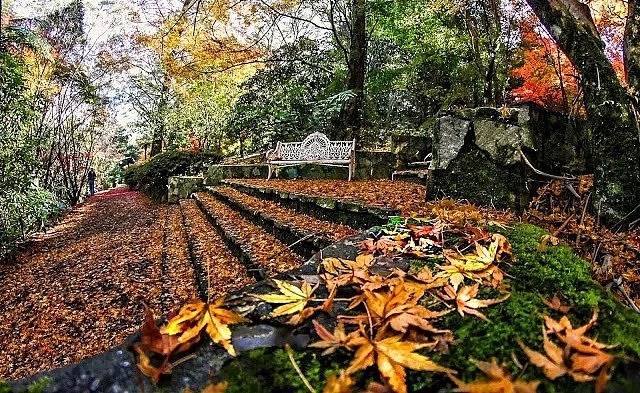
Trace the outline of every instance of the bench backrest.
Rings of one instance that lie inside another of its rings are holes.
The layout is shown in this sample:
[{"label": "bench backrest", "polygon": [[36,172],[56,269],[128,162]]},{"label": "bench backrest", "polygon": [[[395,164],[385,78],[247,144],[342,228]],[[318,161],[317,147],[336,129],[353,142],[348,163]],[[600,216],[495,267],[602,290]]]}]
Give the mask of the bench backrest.
[{"label": "bench backrest", "polygon": [[278,142],[275,153],[279,160],[288,161],[315,160],[349,160],[351,155],[351,151],[355,149],[355,140],[349,141],[331,141],[322,133],[317,132],[309,135],[301,142]]}]

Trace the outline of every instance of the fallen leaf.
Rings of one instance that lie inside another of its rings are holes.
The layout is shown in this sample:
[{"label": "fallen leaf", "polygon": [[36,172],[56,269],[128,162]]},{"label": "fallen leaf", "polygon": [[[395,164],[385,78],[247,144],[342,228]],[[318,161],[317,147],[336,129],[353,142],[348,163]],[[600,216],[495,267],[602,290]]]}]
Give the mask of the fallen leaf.
[{"label": "fallen leaf", "polygon": [[455,371],[441,366],[431,360],[427,357],[413,352],[429,345],[406,341],[402,341],[402,336],[399,335],[373,341],[363,335],[351,341],[351,346],[357,347],[356,353],[350,365],[346,371],[350,374],[376,364],[381,375],[388,383],[393,390],[398,393],[406,393],[407,389],[405,381],[405,368],[409,368],[420,371],[426,371],[450,373],[455,373]]},{"label": "fallen leaf", "polygon": [[203,328],[205,330],[214,343],[222,345],[230,355],[235,356],[235,351],[231,343],[231,331],[227,325],[249,321],[247,319],[233,312],[220,307],[224,302],[224,298],[220,298],[211,304],[205,303],[199,300],[195,300],[182,307],[178,315],[160,330],[163,334],[174,335],[178,335],[178,340],[180,343],[187,342],[199,336]]},{"label": "fallen leaf", "polygon": [[556,311],[566,314],[571,310],[571,307],[562,304],[556,292],[553,297],[550,301],[545,298],[541,295],[539,295],[543,303],[548,307]]},{"label": "fallen leaf", "polygon": [[497,299],[477,299],[476,297],[478,293],[480,284],[479,283],[472,286],[463,286],[457,293],[453,287],[449,286],[444,286],[445,294],[441,294],[441,297],[446,300],[455,300],[458,313],[463,317],[465,312],[469,314],[474,315],[488,322],[490,321],[486,316],[477,310],[479,308],[484,308],[504,301],[511,295],[509,294]]},{"label": "fallen leaf", "polygon": [[354,379],[347,373],[342,369],[339,375],[340,376],[332,375],[327,379],[327,383],[323,389],[323,393],[351,393],[355,384]]},{"label": "fallen leaf", "polygon": [[201,393],[225,393],[228,387],[228,382],[224,381],[217,384],[213,384],[213,383],[209,384],[203,389]]},{"label": "fallen leaf", "polygon": [[513,380],[511,376],[505,371],[506,365],[499,366],[495,358],[490,362],[485,362],[471,359],[471,362],[487,375],[488,379],[476,381],[470,383],[466,383],[451,375],[448,376],[458,387],[452,391],[457,392],[482,393],[535,393],[540,382],[534,381],[529,382],[518,380]]},{"label": "fallen leaf", "polygon": [[280,294],[252,295],[269,303],[285,303],[284,305],[276,308],[268,315],[271,317],[276,317],[301,312],[312,298],[311,296],[318,286],[313,287],[306,281],[303,282],[301,288],[298,287],[285,281],[273,279],[274,281],[280,291]]}]

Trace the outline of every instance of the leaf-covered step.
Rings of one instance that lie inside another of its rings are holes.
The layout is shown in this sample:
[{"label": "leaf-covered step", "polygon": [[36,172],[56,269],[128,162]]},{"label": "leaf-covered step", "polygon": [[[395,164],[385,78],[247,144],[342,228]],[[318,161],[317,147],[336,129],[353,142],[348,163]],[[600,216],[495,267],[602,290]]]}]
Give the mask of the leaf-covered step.
[{"label": "leaf-covered step", "polygon": [[255,278],[249,275],[248,269],[227,248],[223,239],[212,226],[203,212],[199,209],[197,203],[193,200],[180,200],[180,205],[188,238],[190,251],[197,267],[198,280],[201,290],[201,298],[214,298],[239,289],[255,282]]},{"label": "leaf-covered step", "polygon": [[275,202],[262,199],[246,194],[228,186],[208,187],[209,191],[241,213],[246,218],[256,225],[260,226],[286,244],[294,244],[293,249],[299,254],[307,258],[311,257],[314,253],[345,237],[356,234],[357,230],[346,226],[319,219],[306,215],[297,213],[293,210],[286,208]]},{"label": "leaf-covered step", "polygon": [[[369,204],[346,196],[342,196],[338,193],[329,193],[324,190],[313,191],[315,189],[306,186],[311,183],[303,181],[282,181],[270,180],[269,182],[258,179],[228,179],[221,182],[226,185],[256,197],[277,202],[300,213],[311,215],[321,219],[345,225],[358,229],[365,229],[375,226],[387,224],[389,216],[394,216],[400,214],[398,209],[384,205]],[[336,182],[335,187],[341,188],[346,182]],[[296,187],[296,183],[302,185],[302,187]],[[322,185],[329,185],[325,180]]]},{"label": "leaf-covered step", "polygon": [[208,193],[200,192],[194,195],[202,209],[218,228],[222,230],[229,246],[236,249],[237,255],[245,264],[254,264],[260,269],[264,276],[272,276],[301,266],[303,258],[293,252],[284,244],[272,235],[248,221],[238,212]]},{"label": "leaf-covered step", "polygon": [[164,313],[171,311],[185,302],[197,296],[198,292],[193,263],[190,257],[186,231],[183,223],[181,211],[179,205],[168,205],[164,231],[162,262],[163,279],[162,304]]}]

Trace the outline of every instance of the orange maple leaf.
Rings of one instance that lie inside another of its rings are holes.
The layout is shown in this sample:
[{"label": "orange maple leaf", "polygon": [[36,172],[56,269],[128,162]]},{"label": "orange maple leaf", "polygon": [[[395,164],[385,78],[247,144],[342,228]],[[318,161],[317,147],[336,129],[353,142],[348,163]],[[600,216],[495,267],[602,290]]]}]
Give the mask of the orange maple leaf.
[{"label": "orange maple leaf", "polygon": [[371,340],[363,334],[350,342],[351,347],[357,348],[354,358],[346,371],[350,374],[376,364],[381,375],[396,393],[406,393],[407,389],[405,381],[405,368],[424,371],[451,373],[456,374],[454,370],[443,367],[432,361],[427,357],[414,352],[419,349],[430,345],[407,341],[402,341],[402,334],[390,337]]},{"label": "orange maple leaf", "polygon": [[183,343],[188,342],[199,336],[203,328],[210,337],[214,343],[222,345],[230,355],[235,356],[235,351],[231,343],[231,331],[227,325],[249,321],[247,319],[231,311],[221,308],[225,298],[221,298],[211,303],[206,303],[197,299],[183,306],[177,316],[170,320],[166,326],[161,329],[162,334],[174,335],[178,336],[178,342]]},{"label": "orange maple leaf", "polygon": [[[545,316],[545,324],[548,330],[543,326],[543,346],[546,356],[529,348],[518,339],[519,344],[532,363],[541,368],[547,377],[553,380],[565,374],[569,375],[577,382],[586,382],[596,379],[596,392],[602,392],[609,377],[608,371],[614,359],[612,355],[605,353],[602,349],[612,347],[583,336],[584,333],[594,324],[597,318],[595,310],[592,319],[585,325],[577,329],[573,329],[567,317],[563,317],[560,321],[556,321],[549,317]],[[550,340],[547,334],[549,332],[555,334],[559,340],[566,344],[565,349],[561,348]],[[597,378],[593,375],[599,371]]]},{"label": "orange maple leaf", "polygon": [[552,299],[548,300],[541,295],[539,295],[543,303],[548,307],[556,311],[558,311],[565,314],[569,312],[571,310],[571,306],[563,305],[560,300],[557,293],[555,293]]}]

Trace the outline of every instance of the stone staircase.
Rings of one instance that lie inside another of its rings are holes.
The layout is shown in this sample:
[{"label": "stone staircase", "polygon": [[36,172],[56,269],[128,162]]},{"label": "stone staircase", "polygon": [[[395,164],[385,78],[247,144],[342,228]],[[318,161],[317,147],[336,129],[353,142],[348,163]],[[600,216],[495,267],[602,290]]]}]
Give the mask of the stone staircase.
[{"label": "stone staircase", "polygon": [[[193,194],[193,199],[181,199],[178,204],[168,206],[167,225],[171,225],[171,230],[166,229],[163,255],[167,261],[164,269],[170,285],[163,291],[168,299],[176,303],[176,299],[188,300],[187,293],[171,293],[170,276],[178,274],[191,274],[196,283],[198,296],[203,299],[211,299],[239,289],[266,278],[275,276],[299,267],[317,252],[343,238],[357,234],[359,230],[386,223],[389,215],[398,213],[392,209],[366,207],[356,202],[323,196],[298,194],[293,192],[280,192],[276,188],[260,187],[244,184],[239,180],[230,180]],[[191,262],[191,271],[185,267],[185,259]]]}]

